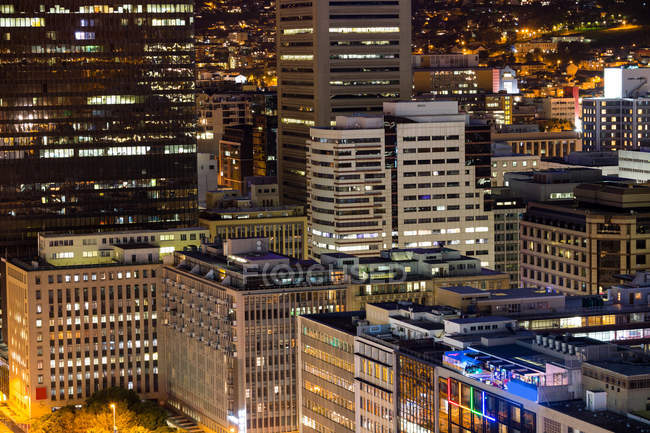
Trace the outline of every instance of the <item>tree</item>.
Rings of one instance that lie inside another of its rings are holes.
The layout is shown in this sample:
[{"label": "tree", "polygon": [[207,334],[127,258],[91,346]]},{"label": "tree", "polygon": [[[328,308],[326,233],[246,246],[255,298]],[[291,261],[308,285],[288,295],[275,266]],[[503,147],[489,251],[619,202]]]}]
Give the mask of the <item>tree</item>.
[{"label": "tree", "polygon": [[96,393],[88,399],[83,407],[66,406],[55,412],[44,416],[35,422],[32,427],[32,433],[112,433],[113,427],[113,412],[110,405],[115,403],[116,423],[117,428],[120,433],[172,433],[176,431],[166,424],[167,412],[155,402],[140,399],[136,392],[120,388],[111,388]]}]

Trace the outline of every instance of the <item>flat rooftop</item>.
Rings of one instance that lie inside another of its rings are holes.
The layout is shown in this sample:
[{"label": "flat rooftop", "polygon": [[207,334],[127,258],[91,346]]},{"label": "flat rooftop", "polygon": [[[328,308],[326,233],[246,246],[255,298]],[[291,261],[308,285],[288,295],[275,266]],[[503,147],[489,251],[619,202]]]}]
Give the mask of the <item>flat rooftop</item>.
[{"label": "flat rooftop", "polygon": [[440,289],[463,295],[483,295],[489,298],[489,293],[488,291],[469,286],[447,286]]},{"label": "flat rooftop", "polygon": [[548,403],[539,403],[543,405],[559,412],[614,432],[637,433],[648,433],[650,430],[650,425],[637,421],[631,419],[624,415],[608,411],[593,412],[586,409],[584,400],[572,400],[570,401]]},{"label": "flat rooftop", "polygon": [[650,375],[650,363],[617,362],[615,361],[588,361],[587,363],[601,368],[615,372],[615,373],[627,376]]},{"label": "flat rooftop", "polygon": [[159,248],[159,247],[149,243],[125,243],[123,244],[113,244],[112,246],[115,248],[124,249],[122,250],[141,249],[152,249]]},{"label": "flat rooftop", "polygon": [[419,320],[410,319],[410,318],[402,316],[393,316],[390,318],[395,319],[413,326],[418,327],[422,329],[431,331],[434,330],[439,330],[444,329],[444,324],[439,322],[434,322],[430,320],[421,319]]},{"label": "flat rooftop", "polygon": [[515,319],[510,317],[498,316],[485,316],[483,317],[470,317],[466,318],[446,319],[450,322],[460,324],[486,323],[493,322],[510,321],[514,321]]},{"label": "flat rooftop", "polygon": [[514,288],[512,289],[497,290],[493,290],[487,291],[491,294],[491,299],[495,300],[504,299],[520,299],[529,298],[552,297],[564,298],[566,295],[559,293],[548,292],[543,289],[523,288]]},{"label": "flat rooftop", "polygon": [[62,231],[55,231],[39,232],[39,236],[46,238],[58,238],[63,236],[68,237],[86,237],[91,236],[104,235],[108,237],[122,235],[134,236],[140,234],[161,234],[173,232],[208,231],[208,229],[204,227],[189,227],[185,228],[160,229],[148,230],[137,230],[115,231],[102,231],[82,233],[74,233]]},{"label": "flat rooftop", "polygon": [[145,265],[161,264],[163,260],[143,263],[126,263],[114,260],[109,262],[67,265],[54,265],[40,258],[37,260],[10,258],[12,259],[2,259],[26,271],[43,271],[47,270],[52,271],[75,270],[98,268],[123,267],[137,267]]},{"label": "flat rooftop", "polygon": [[562,358],[542,353],[521,345],[515,344],[508,344],[506,345],[490,346],[476,345],[471,347],[471,349],[490,356],[508,361],[513,364],[521,365],[529,369],[542,372],[546,372],[546,363],[558,365],[566,364]]},{"label": "flat rooftop", "polygon": [[357,324],[359,320],[364,320],[366,316],[366,311],[353,311],[351,312],[328,313],[318,314],[312,314],[302,315],[304,318],[323,324],[339,331],[347,333],[351,335],[357,335]]}]

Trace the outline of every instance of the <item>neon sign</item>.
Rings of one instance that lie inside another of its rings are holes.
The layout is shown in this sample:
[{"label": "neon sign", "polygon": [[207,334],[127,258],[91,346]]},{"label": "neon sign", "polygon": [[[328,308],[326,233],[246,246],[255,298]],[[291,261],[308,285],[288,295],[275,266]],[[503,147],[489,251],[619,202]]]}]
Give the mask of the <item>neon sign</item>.
[{"label": "neon sign", "polygon": [[[447,397],[448,403],[461,408],[471,411],[472,413],[485,418],[495,423],[496,419],[485,414],[485,392],[481,391],[481,396],[482,403],[481,412],[477,411],[474,406],[474,388],[470,385],[470,407],[466,407],[459,402],[454,402],[451,398],[451,378],[447,378]],[[458,381],[459,391],[459,398],[462,394],[462,383]]]}]

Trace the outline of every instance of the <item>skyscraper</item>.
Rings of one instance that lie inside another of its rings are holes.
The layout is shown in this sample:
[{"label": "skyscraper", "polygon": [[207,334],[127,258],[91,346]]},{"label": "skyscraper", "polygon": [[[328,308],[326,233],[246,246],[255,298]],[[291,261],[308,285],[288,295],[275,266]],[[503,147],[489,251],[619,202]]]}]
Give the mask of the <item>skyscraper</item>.
[{"label": "skyscraper", "polygon": [[40,1],[22,0],[0,6],[0,36],[3,40],[0,61],[0,249],[10,255],[33,254],[37,232],[47,230],[86,231],[98,229],[164,228],[190,224],[196,219],[196,157],[194,91],[193,0],[180,0],[172,4],[144,1],[131,5],[109,1],[99,5],[77,0]]},{"label": "skyscraper", "polygon": [[383,101],[409,98],[411,90],[411,11],[410,0],[388,1],[362,0],[347,2],[277,0],[278,116],[278,172],[282,201],[305,202],[306,198],[306,141],[309,137],[309,127],[329,126],[335,115],[369,112],[381,113]]}]

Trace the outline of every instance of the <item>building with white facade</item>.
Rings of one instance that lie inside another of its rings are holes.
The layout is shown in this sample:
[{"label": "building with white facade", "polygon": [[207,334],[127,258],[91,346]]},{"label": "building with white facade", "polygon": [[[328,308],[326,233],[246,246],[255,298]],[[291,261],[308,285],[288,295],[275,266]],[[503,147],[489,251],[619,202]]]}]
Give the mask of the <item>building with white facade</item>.
[{"label": "building with white facade", "polygon": [[402,248],[426,248],[446,245],[480,259],[483,266],[490,266],[493,254],[491,230],[492,224],[491,214],[483,209],[483,190],[476,187],[475,165],[466,165],[465,138],[468,115],[458,112],[458,101],[409,101],[384,103],[384,117],[338,117],[335,129],[312,128],[308,164],[308,178],[313,254],[336,251],[375,256],[385,247]]},{"label": "building with white facade", "polygon": [[618,150],[618,173],[620,177],[634,180],[638,183],[643,183],[650,180],[650,148],[642,148],[638,151],[628,150]]},{"label": "building with white facade", "polygon": [[491,239],[492,215],[483,209],[483,191],[475,186],[475,167],[465,164],[465,129],[467,122],[467,114],[459,113],[457,101],[414,101],[384,103],[387,154],[394,155],[395,161],[386,161],[393,167],[392,182],[393,231],[393,246],[401,248],[426,247],[448,245],[466,255],[479,257],[484,267],[492,263],[493,247]]},{"label": "building with white facade", "polygon": [[307,157],[307,195],[309,223],[311,238],[310,250],[312,256],[318,258],[325,252],[346,252],[357,255],[377,256],[380,250],[389,248],[391,243],[391,201],[387,193],[390,188],[390,175],[385,162],[384,129],[383,116],[337,116],[335,128],[311,128]]}]

